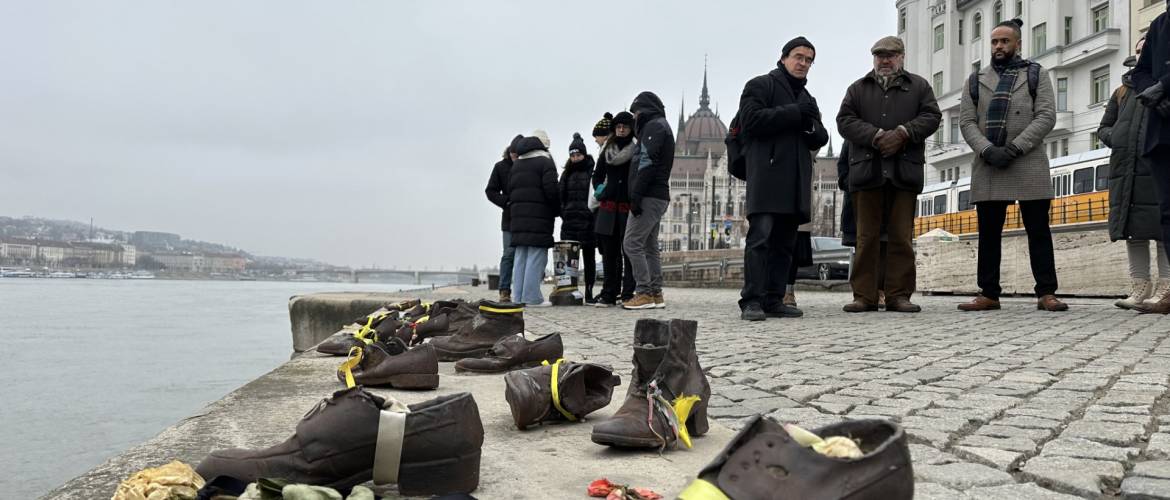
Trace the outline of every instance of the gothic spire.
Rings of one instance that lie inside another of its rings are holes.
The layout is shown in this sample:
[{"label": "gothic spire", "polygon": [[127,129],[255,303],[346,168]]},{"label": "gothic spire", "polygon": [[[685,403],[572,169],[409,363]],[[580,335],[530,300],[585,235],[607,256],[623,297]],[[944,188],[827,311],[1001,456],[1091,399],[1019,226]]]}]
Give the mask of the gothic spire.
[{"label": "gothic spire", "polygon": [[701,109],[709,109],[710,98],[709,97],[707,81],[707,57],[705,54],[703,82],[701,94],[699,104]]},{"label": "gothic spire", "polygon": [[684,93],[681,100],[679,112],[679,120],[677,129],[676,133],[676,137],[681,137],[683,134],[685,123],[685,117],[684,113],[685,105],[685,93]]}]

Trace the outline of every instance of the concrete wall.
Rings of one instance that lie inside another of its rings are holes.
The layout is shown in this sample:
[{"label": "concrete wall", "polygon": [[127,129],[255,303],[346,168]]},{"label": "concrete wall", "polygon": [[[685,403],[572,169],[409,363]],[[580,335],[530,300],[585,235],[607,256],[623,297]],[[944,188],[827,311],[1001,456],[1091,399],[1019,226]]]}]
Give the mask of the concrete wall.
[{"label": "concrete wall", "polygon": [[320,293],[290,298],[289,310],[292,332],[293,348],[295,352],[302,352],[314,346],[346,325],[352,323],[355,319],[370,313],[393,299],[394,295],[378,293],[342,292],[338,293]]}]

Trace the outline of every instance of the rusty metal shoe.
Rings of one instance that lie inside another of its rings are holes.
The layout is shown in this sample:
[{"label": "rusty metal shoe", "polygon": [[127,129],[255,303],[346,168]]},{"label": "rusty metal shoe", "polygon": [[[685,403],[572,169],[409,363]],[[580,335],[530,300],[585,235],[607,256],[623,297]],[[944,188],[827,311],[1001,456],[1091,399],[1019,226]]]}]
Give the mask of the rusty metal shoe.
[{"label": "rusty metal shoe", "polygon": [[373,479],[376,485],[397,484],[399,493],[405,496],[426,496],[472,492],[478,485],[483,429],[475,399],[468,393],[459,393],[408,406],[355,387],[336,392],[309,411],[296,426],[295,433],[285,441],[270,448],[254,450],[232,449],[211,452],[197,467],[197,473],[209,479],[227,475],[249,484],[263,478],[282,478],[294,483],[318,485],[343,490]]},{"label": "rusty metal shoe", "polygon": [[396,313],[383,308],[365,317],[364,323],[360,325],[350,325],[327,338],[316,346],[317,352],[336,356],[343,356],[348,355],[353,347],[358,347],[366,343],[363,339],[374,340],[381,338],[386,338],[388,333],[394,331],[400,323],[395,317]]},{"label": "rusty metal shoe", "polygon": [[[543,422],[558,421],[579,421],[589,414],[608,405],[611,401],[614,387],[621,384],[619,376],[614,375],[611,367],[599,364],[566,362],[558,359],[545,365],[511,372],[505,375],[505,397],[516,425],[521,430]],[[552,386],[554,376],[558,382],[555,391]]]},{"label": "rusty metal shoe", "polygon": [[453,335],[469,325],[479,312],[476,307],[461,300],[449,302],[436,302],[432,309],[432,314],[419,321],[415,326],[412,338],[409,343],[415,345],[420,344],[428,338],[447,336]]},{"label": "rusty metal shoe", "polygon": [[[689,437],[703,435],[708,431],[707,408],[710,397],[710,386],[700,366],[695,347],[697,325],[696,321],[639,319],[635,324],[632,380],[625,401],[613,416],[595,425],[591,437],[593,442],[609,446],[639,448],[665,448],[680,440],[689,447]],[[671,415],[682,415],[682,421],[674,425]]]},{"label": "rusty metal shoe", "polygon": [[528,342],[522,333],[504,338],[498,341],[483,358],[467,358],[459,360],[455,365],[456,371],[463,371],[481,373],[498,373],[520,368],[529,368],[539,366],[545,361],[552,362],[563,357],[563,344],[560,334],[549,334]]},{"label": "rusty metal shoe", "polygon": [[701,470],[697,479],[677,497],[683,500],[701,500],[715,498],[738,500],[767,498],[813,500],[912,500],[914,491],[914,478],[909,450],[904,432],[898,425],[882,420],[850,420],[812,431],[820,437],[846,436],[858,442],[863,454],[860,458],[850,459],[828,457],[795,442],[781,425],[770,419],[758,415],[751,419],[713,461]]},{"label": "rusty metal shoe", "polygon": [[473,320],[466,323],[456,332],[449,336],[434,338],[428,342],[434,347],[440,361],[457,361],[461,359],[483,357],[499,340],[524,331],[523,305],[501,303],[485,300],[481,300],[478,307],[478,313]]},{"label": "rusty metal shoe", "polygon": [[439,384],[438,361],[433,349],[427,344],[410,350],[400,339],[392,337],[385,342],[375,342],[363,346],[338,368],[337,378],[348,386],[356,385],[392,387],[396,389],[429,390],[437,388]]},{"label": "rusty metal shoe", "polygon": [[416,298],[414,299],[409,299],[394,303],[387,303],[384,307],[391,311],[402,312],[421,304],[421,300]]}]

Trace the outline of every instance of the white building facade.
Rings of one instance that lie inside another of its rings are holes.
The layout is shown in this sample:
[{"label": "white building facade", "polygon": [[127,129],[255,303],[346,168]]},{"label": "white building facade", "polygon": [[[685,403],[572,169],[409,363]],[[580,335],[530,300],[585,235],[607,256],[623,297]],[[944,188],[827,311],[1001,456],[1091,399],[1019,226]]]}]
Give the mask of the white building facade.
[{"label": "white building facade", "polygon": [[[1096,134],[1108,100],[1128,69],[1122,63],[1131,53],[1135,39],[1130,29],[1132,0],[897,0],[897,32],[906,44],[905,68],[932,82],[944,118],[939,130],[928,143],[926,181],[927,186],[956,182],[971,175],[973,153],[964,141],[959,129],[959,109],[962,92],[967,92],[968,77],[976,68],[987,67],[991,61],[990,32],[1000,21],[1018,17],[1024,21],[1021,52],[1024,57],[1040,63],[1049,72],[1057,102],[1056,124],[1043,146],[1051,159],[1104,148]],[[970,208],[960,201],[959,210]]]}]

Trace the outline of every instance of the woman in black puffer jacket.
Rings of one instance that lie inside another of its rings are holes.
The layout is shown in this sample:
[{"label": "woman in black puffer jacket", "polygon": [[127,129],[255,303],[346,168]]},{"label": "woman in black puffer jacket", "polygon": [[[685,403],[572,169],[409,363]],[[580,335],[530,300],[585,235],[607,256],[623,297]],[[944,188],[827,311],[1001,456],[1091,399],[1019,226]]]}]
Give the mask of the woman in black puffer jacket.
[{"label": "woman in black puffer jacket", "polygon": [[553,246],[553,233],[555,220],[560,210],[560,204],[555,165],[548,151],[548,138],[543,130],[535,130],[531,137],[526,137],[517,143],[514,151],[518,156],[510,170],[508,182],[511,242],[515,250],[513,273],[513,301],[536,307],[543,307],[552,305],[545,301],[540,288],[544,271],[547,265],[548,249]]},{"label": "woman in black puffer jacket", "polygon": [[589,199],[592,190],[591,179],[593,174],[594,162],[592,156],[586,154],[586,147],[580,134],[574,133],[569,149],[569,159],[566,163],[559,182],[562,222],[560,235],[561,241],[575,241],[580,242],[584,266],[585,301],[588,305],[594,303],[593,289],[596,277],[594,215],[589,206]]}]

